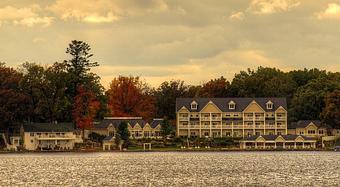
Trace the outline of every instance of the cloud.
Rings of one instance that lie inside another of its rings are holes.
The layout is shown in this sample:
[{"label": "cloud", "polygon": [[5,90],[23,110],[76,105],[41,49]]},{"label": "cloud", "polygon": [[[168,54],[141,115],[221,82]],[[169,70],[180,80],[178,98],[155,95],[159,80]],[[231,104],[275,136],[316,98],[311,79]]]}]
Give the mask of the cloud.
[{"label": "cloud", "polygon": [[230,20],[244,20],[248,13],[256,14],[261,15],[268,15],[276,13],[289,11],[296,7],[300,5],[300,2],[296,0],[251,0],[250,4],[246,10],[244,11],[237,12],[233,12],[229,17]]},{"label": "cloud", "polygon": [[234,74],[238,73],[242,70],[246,70],[248,68],[256,68],[260,65],[266,67],[279,67],[283,70],[288,68],[279,60],[268,57],[266,53],[260,50],[244,49],[237,50],[228,50],[207,58],[199,58],[187,59],[183,64],[169,64],[160,66],[154,65],[103,65],[93,70],[100,75],[102,79],[101,82],[106,88],[113,78],[119,75],[129,76],[128,75],[140,76],[153,86],[157,87],[164,81],[175,79],[180,79],[192,84],[198,84],[217,77],[223,76],[230,80],[233,78]]},{"label": "cloud", "polygon": [[259,14],[273,14],[273,13],[289,11],[294,8],[300,5],[300,2],[299,2],[295,0],[253,0],[250,5],[248,9],[248,11],[251,11],[252,13]]},{"label": "cloud", "polygon": [[1,8],[0,9],[0,23],[12,23],[18,25],[22,25],[26,26],[31,27],[35,25],[49,26],[53,21],[54,17],[48,17],[40,16],[37,12],[41,10],[40,6],[38,5],[32,5],[29,7],[21,8],[11,7],[13,6],[8,6]]},{"label": "cloud", "polygon": [[132,0],[129,1],[125,0],[119,0],[115,1],[107,0],[96,0],[95,2],[92,0],[57,0],[54,4],[50,5],[47,9],[55,13],[62,19],[66,21],[72,19],[79,21],[91,23],[107,23],[117,21],[127,16],[137,15],[149,12],[155,12],[167,10],[168,6],[163,0],[153,0],[145,2],[144,1]]},{"label": "cloud", "polygon": [[245,14],[242,12],[236,12],[232,13],[229,17],[229,19],[234,20],[243,20],[245,18]]},{"label": "cloud", "polygon": [[318,19],[340,19],[340,5],[334,3],[330,3],[326,9],[326,10],[323,11],[316,14]]}]

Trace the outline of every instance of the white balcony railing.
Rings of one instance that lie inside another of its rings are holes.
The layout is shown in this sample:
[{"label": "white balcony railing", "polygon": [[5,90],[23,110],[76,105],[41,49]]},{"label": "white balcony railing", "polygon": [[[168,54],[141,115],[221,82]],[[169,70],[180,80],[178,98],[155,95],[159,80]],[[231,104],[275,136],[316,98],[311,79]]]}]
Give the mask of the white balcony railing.
[{"label": "white balcony railing", "polygon": [[252,117],[245,117],[244,120],[247,121],[253,121],[255,119]]},{"label": "white balcony railing", "polygon": [[201,121],[210,121],[210,117],[201,117]]},{"label": "white balcony railing", "polygon": [[255,128],[258,129],[263,129],[264,127],[264,125],[255,125]]},{"label": "white balcony railing", "polygon": [[265,125],[265,128],[268,129],[275,129],[275,125]]},{"label": "white balcony railing", "polygon": [[221,119],[221,117],[212,117],[212,121],[220,121]]},{"label": "white balcony railing", "polygon": [[243,125],[234,125],[233,128],[236,129],[243,129]]},{"label": "white balcony railing", "polygon": [[189,117],[179,117],[179,121],[188,121],[189,119]]},{"label": "white balcony railing", "polygon": [[281,129],[285,129],[286,127],[286,125],[277,125],[277,128]]},{"label": "white balcony railing", "polygon": [[255,120],[258,121],[263,121],[264,119],[264,117],[255,117]]},{"label": "white balcony railing", "polygon": [[287,119],[284,117],[276,117],[276,120],[279,121],[285,121]]}]

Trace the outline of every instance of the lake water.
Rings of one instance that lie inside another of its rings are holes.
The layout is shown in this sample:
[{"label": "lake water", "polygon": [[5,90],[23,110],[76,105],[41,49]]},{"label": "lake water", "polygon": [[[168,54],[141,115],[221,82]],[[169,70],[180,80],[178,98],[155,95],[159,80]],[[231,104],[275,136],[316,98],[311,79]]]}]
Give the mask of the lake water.
[{"label": "lake water", "polygon": [[144,153],[43,153],[21,154],[0,154],[0,186],[340,186],[340,152],[206,152],[202,153],[194,152],[148,152]]}]

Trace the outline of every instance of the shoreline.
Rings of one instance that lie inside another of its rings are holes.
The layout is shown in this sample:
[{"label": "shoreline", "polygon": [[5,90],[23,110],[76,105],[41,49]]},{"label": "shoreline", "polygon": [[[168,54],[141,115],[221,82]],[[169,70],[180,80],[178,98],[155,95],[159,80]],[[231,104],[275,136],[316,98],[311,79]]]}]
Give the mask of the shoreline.
[{"label": "shoreline", "polygon": [[78,150],[60,151],[0,151],[0,154],[29,154],[33,153],[40,154],[63,153],[78,153],[82,154],[95,153],[138,153],[157,152],[203,152],[212,152],[210,153],[219,152],[337,152],[333,150],[335,149],[291,149],[283,150],[269,149],[263,150],[241,149],[208,149],[210,150],[204,149],[170,149],[172,150],[166,149],[159,149],[147,150],[138,149],[134,150],[129,150],[121,151],[117,150],[107,151],[94,150],[82,151]]}]

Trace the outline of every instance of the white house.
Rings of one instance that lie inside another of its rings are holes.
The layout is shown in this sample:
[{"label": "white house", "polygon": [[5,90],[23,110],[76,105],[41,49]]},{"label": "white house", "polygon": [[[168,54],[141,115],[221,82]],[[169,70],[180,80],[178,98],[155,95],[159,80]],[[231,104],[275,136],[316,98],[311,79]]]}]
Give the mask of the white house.
[{"label": "white house", "polygon": [[26,124],[22,126],[23,145],[25,149],[30,150],[70,150],[74,148],[75,143],[82,143],[81,135],[78,135],[75,130],[73,123],[60,123],[56,124],[52,123],[29,123],[31,124]]}]

